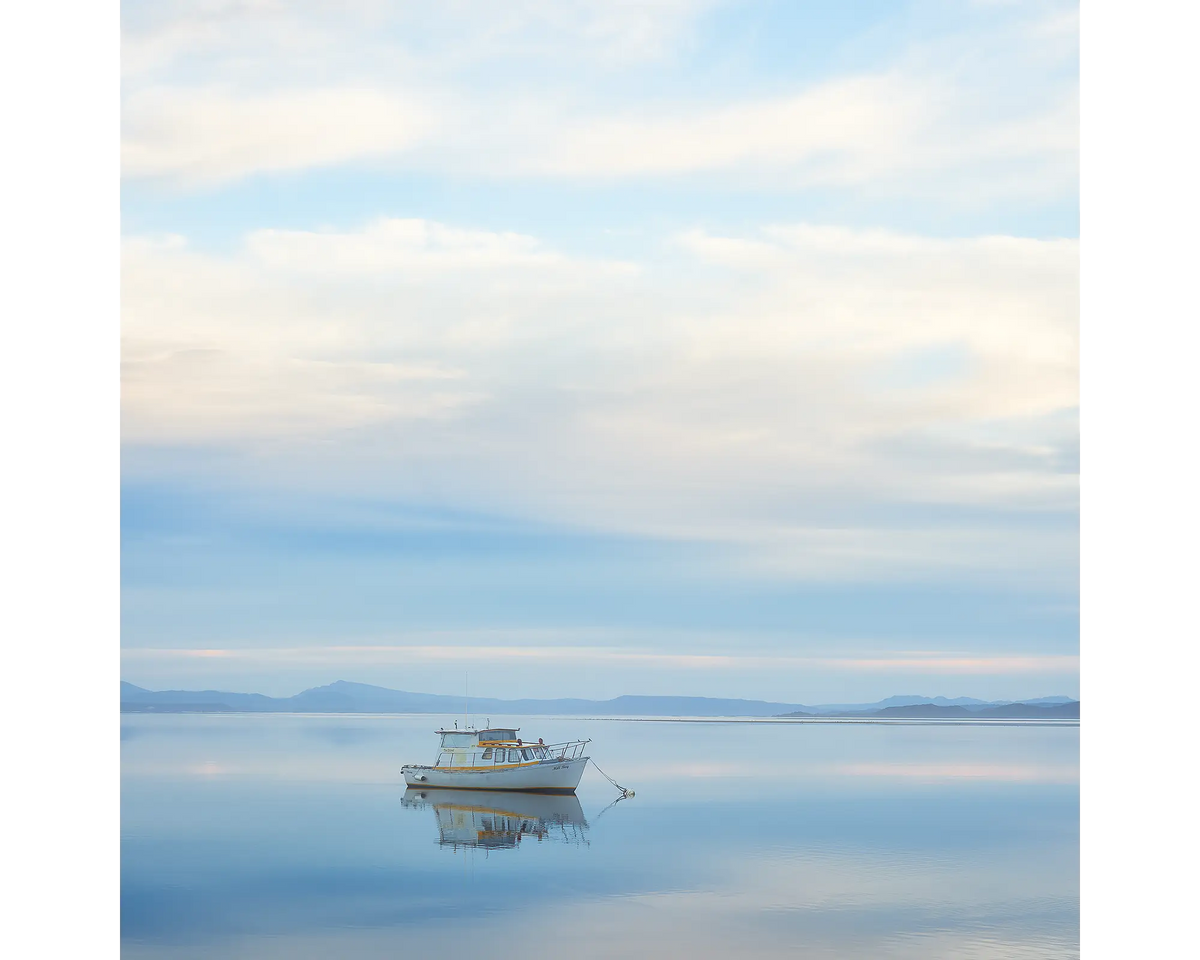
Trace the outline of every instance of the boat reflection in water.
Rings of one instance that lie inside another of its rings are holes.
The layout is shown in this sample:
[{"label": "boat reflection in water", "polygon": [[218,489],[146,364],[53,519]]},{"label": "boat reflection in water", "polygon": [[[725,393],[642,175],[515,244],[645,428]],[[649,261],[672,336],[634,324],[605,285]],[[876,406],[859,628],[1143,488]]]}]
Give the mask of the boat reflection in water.
[{"label": "boat reflection in water", "polygon": [[438,845],[455,848],[509,849],[518,847],[523,839],[585,845],[588,824],[576,795],[531,794],[508,791],[473,791],[469,793],[460,790],[408,788],[401,801],[403,806],[412,809],[432,809],[438,826]]}]

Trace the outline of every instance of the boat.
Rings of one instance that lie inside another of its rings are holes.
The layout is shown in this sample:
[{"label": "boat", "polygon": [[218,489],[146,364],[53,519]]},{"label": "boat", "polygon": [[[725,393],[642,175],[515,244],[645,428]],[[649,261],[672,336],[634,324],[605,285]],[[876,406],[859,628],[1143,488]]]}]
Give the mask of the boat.
[{"label": "boat", "polygon": [[523,839],[579,845],[587,842],[585,835],[588,825],[576,795],[550,795],[505,791],[480,791],[465,794],[455,789],[423,789],[409,787],[400,802],[408,809],[432,809],[437,825],[439,846],[457,848],[463,847],[493,850],[517,848]]},{"label": "boat", "polygon": [[401,772],[408,787],[571,794],[576,790],[590,757],[584,754],[590,739],[547,744],[540,739],[535,743],[519,737],[520,728],[456,729],[435,730],[441,742],[433,765],[403,765]]}]

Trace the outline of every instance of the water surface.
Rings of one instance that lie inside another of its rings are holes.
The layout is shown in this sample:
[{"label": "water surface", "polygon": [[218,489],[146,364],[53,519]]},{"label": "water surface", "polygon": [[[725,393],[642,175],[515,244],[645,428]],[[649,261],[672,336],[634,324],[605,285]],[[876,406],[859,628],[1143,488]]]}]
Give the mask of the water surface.
[{"label": "water surface", "polygon": [[431,730],[452,718],[420,716],[128,715],[122,718],[122,939],[125,958],[391,958],[425,956],[498,958],[717,957],[1057,958],[1078,956],[1078,726],[680,723],[491,717],[549,742],[591,736],[595,760],[637,796],[610,806],[617,792],[590,768],[575,798],[516,797],[405,791],[398,769],[403,762],[430,762],[437,744]]}]

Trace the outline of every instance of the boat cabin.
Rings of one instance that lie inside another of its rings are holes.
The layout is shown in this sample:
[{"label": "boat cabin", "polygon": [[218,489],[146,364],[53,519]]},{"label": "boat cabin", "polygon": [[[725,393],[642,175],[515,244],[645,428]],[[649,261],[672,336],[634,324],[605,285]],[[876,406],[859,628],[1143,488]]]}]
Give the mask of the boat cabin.
[{"label": "boat cabin", "polygon": [[483,730],[438,730],[441,740],[435,767],[508,767],[575,758],[586,741],[547,745],[540,739],[535,743],[526,742],[519,736],[520,728],[491,728]]}]

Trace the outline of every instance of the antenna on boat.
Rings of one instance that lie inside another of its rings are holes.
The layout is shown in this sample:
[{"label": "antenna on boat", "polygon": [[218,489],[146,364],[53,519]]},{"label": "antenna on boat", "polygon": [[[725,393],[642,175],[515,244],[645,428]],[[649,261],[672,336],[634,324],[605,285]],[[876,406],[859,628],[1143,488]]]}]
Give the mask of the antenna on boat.
[{"label": "antenna on boat", "polygon": [[464,728],[468,730],[470,726],[469,719],[469,672],[464,672]]}]

